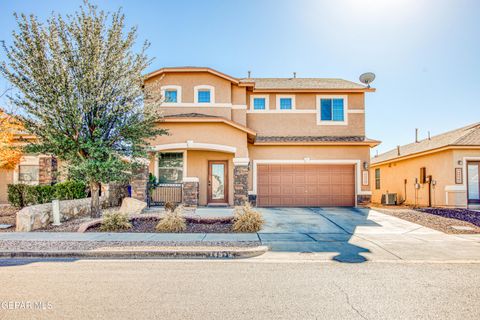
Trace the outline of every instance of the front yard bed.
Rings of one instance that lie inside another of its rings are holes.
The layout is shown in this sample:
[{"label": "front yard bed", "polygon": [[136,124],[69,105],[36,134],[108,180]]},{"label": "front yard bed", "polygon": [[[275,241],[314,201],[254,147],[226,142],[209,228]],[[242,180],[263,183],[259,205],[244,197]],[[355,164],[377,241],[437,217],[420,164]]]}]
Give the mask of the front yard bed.
[{"label": "front yard bed", "polygon": [[8,205],[0,205],[0,224],[12,225],[13,226],[7,229],[0,229],[0,232],[11,232],[15,231],[16,215],[18,211],[18,209]]},{"label": "front yard bed", "polygon": [[[204,218],[186,217],[187,223],[187,228],[183,233],[228,233],[232,232],[232,218],[229,217],[225,218]],[[136,217],[131,219],[132,228],[115,231],[118,232],[141,233],[159,233],[155,228],[160,220],[160,217],[145,216],[147,217]],[[102,232],[100,229],[100,221],[98,223],[89,227],[85,232]]]},{"label": "front yard bed", "polygon": [[438,208],[422,208],[417,210],[419,211],[435,215],[464,221],[472,224],[480,228],[480,212],[472,211],[474,210],[462,209]]},{"label": "front yard bed", "polygon": [[[464,210],[476,213],[470,210],[460,209],[447,209],[433,208],[415,209],[404,206],[400,207],[384,206],[371,206],[371,209],[393,216],[433,229],[449,234],[480,234],[480,226],[468,221],[461,220],[457,218],[466,218],[460,214]],[[453,211],[457,211],[454,214]]]}]

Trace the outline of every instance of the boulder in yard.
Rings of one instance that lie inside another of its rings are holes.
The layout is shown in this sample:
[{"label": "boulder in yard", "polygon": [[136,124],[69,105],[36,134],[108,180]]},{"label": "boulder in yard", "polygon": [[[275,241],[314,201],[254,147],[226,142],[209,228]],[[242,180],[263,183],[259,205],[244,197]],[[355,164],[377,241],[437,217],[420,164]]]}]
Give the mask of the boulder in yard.
[{"label": "boulder in yard", "polygon": [[119,211],[127,214],[130,216],[132,215],[141,214],[146,207],[147,207],[147,203],[146,202],[135,199],[133,198],[127,197],[123,199],[122,204]]}]

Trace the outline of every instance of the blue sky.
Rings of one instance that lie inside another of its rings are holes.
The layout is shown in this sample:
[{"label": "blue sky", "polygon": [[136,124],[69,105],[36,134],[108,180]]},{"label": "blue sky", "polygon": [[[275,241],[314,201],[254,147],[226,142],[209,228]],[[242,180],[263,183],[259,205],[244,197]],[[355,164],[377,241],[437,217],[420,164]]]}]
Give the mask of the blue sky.
[{"label": "blue sky", "polygon": [[[107,1],[95,0],[96,4],[110,12],[122,6],[129,25],[138,25],[139,43],[145,40],[152,42],[148,54],[155,59],[148,71],[165,66],[181,66],[185,65],[208,66],[237,77],[244,77],[250,69],[254,77],[288,77],[295,71],[298,77],[338,77],[356,81],[361,73],[372,70],[378,76],[373,85],[378,92],[367,94],[366,101],[367,136],[384,142],[377,148],[380,153],[401,144],[413,142],[415,128],[420,128],[420,137],[426,137],[428,131],[435,134],[480,121],[480,2],[475,0],[328,0],[307,0],[177,1]],[[37,0],[0,1],[0,39],[11,44],[11,32],[16,26],[12,12],[32,13],[43,19],[53,11],[64,14],[75,10],[83,1]],[[0,90],[8,86],[4,79],[0,79]],[[5,57],[1,51],[0,60]]]}]

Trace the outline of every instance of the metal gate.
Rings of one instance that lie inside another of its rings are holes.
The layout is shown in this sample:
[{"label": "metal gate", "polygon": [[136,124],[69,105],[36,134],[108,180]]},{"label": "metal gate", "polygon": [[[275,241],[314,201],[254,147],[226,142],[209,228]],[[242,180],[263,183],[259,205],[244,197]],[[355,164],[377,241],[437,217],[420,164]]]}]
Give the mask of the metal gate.
[{"label": "metal gate", "polygon": [[182,184],[173,183],[169,184],[158,184],[154,185],[150,184],[148,186],[148,206],[159,206],[163,205],[167,202],[180,203],[182,202]]}]

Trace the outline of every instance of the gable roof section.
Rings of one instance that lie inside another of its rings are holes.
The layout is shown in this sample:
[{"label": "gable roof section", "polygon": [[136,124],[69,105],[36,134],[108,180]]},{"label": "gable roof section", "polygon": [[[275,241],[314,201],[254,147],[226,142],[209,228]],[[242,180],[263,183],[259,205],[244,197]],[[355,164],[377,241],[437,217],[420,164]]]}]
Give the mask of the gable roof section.
[{"label": "gable roof section", "polygon": [[400,146],[400,155],[398,155],[398,150],[394,149],[372,158],[370,163],[374,164],[396,160],[411,156],[419,155],[425,152],[432,151],[446,147],[465,146],[480,147],[480,123],[476,123],[471,125],[457,129],[431,137],[431,139],[425,139],[418,142]]},{"label": "gable roof section", "polygon": [[370,139],[363,136],[257,136],[255,140],[255,145],[293,145],[297,144],[302,145],[322,145],[326,144],[339,145],[368,145],[372,147],[378,145],[380,141]]},{"label": "gable roof section", "polygon": [[374,88],[369,88],[361,84],[346,80],[335,78],[242,78],[242,79],[231,76],[208,67],[183,66],[185,67],[165,67],[145,75],[144,80],[147,80],[158,75],[169,72],[173,73],[178,72],[190,72],[194,73],[199,72],[206,72],[220,77],[240,86],[253,87],[254,91],[270,90],[283,91],[296,91],[300,90],[313,91],[347,91],[370,92],[376,91]]},{"label": "gable roof section", "polygon": [[239,80],[242,82],[245,81],[254,82],[254,88],[257,90],[275,90],[279,89],[284,90],[313,90],[317,89],[350,90],[359,90],[363,91],[368,90],[370,91],[375,89],[370,89],[363,85],[351,81],[333,78],[247,78]]},{"label": "gable roof section", "polygon": [[144,80],[147,80],[155,76],[168,72],[174,73],[177,72],[206,72],[215,75],[232,82],[233,83],[238,84],[240,83],[239,79],[233,77],[208,67],[199,67],[188,66],[184,67],[168,67],[162,68],[156,71],[149,73],[145,75]]},{"label": "gable roof section", "polygon": [[176,114],[172,115],[164,116],[163,122],[189,123],[222,123],[226,124],[246,133],[251,136],[256,136],[256,132],[244,126],[230,120],[220,117],[215,116],[196,113],[187,113],[185,114]]}]

